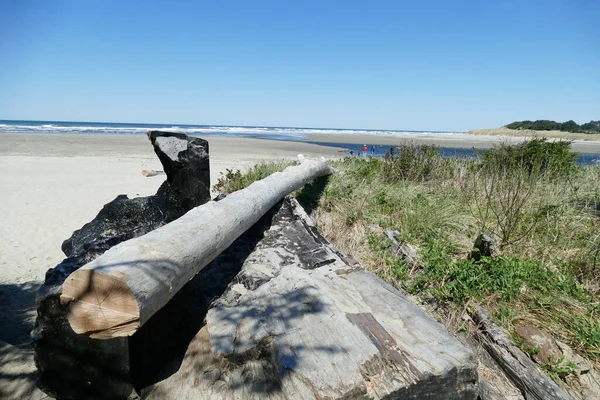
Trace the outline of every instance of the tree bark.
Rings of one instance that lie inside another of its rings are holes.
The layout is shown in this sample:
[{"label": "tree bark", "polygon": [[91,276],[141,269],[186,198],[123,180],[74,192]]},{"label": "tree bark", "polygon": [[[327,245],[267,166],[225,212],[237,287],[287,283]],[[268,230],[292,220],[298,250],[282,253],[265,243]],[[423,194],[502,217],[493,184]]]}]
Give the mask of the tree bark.
[{"label": "tree bark", "polygon": [[179,289],[232,243],[238,237],[255,223],[272,207],[286,195],[318,177],[332,174],[332,169],[324,162],[304,161],[301,165],[287,168],[228,196],[219,202],[210,202],[196,208],[177,220],[145,235],[120,244],[73,273],[65,280],[61,297],[62,304],[70,303],[68,321],[74,332],[96,338],[107,339],[132,335],[176,294]]}]

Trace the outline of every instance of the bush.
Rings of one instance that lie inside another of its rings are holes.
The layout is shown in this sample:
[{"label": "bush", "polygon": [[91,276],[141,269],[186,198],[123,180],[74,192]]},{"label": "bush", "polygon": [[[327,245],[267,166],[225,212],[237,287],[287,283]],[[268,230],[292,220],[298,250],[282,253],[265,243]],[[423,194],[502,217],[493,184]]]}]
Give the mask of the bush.
[{"label": "bush", "polygon": [[416,293],[427,290],[441,300],[464,304],[471,298],[481,301],[491,296],[498,296],[501,301],[510,302],[517,299],[526,291],[534,292],[538,296],[565,296],[588,301],[589,293],[572,278],[550,271],[543,263],[515,256],[484,257],[478,261],[462,259],[452,260],[444,249],[439,246],[431,245],[422,251],[423,273],[417,277],[409,288],[409,292]]},{"label": "bush", "polygon": [[389,182],[395,182],[400,180],[417,182],[422,181],[426,181],[438,176],[443,173],[444,167],[448,161],[442,157],[441,151],[436,145],[424,145],[404,144],[391,149],[386,155],[383,167],[383,175],[385,180]]},{"label": "bush", "polygon": [[[478,166],[479,176],[475,179],[467,180],[463,189],[465,195],[473,197],[469,201],[473,215],[478,221],[482,232],[490,230],[499,238],[501,248],[517,242],[530,235],[539,221],[536,215],[531,214],[533,209],[538,213],[543,211],[546,199],[535,195],[543,187],[552,187],[563,190],[567,187],[566,180],[572,177],[578,170],[577,155],[570,151],[570,141],[549,142],[545,139],[534,139],[517,145],[502,145],[496,148],[480,152],[480,161]],[[479,193],[483,193],[483,201],[479,201]]]},{"label": "bush", "polygon": [[503,144],[493,149],[481,151],[479,153],[484,172],[498,173],[526,171],[531,176],[539,177],[543,175],[551,179],[568,177],[577,170],[577,154],[570,151],[570,141],[556,141],[550,142],[543,138],[541,139],[534,139],[515,145],[509,145]]}]

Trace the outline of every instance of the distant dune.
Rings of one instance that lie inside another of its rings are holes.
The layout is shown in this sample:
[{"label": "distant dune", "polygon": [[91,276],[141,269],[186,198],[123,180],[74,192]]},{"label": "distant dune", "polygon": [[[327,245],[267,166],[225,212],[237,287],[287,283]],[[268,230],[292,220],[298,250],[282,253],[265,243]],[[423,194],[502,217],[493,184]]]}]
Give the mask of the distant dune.
[{"label": "distant dune", "polygon": [[502,127],[503,128],[491,129],[481,129],[468,131],[468,134],[473,135],[500,136],[523,137],[537,137],[554,138],[589,141],[600,141],[600,134],[592,134],[574,133],[552,130],[554,131],[547,131],[529,130],[523,129],[515,130]]}]

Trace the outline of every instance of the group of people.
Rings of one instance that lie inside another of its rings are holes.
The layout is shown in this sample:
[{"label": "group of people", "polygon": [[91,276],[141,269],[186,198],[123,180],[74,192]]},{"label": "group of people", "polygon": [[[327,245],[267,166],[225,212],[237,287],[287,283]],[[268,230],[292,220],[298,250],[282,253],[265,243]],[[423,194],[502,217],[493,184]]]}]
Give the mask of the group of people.
[{"label": "group of people", "polygon": [[[365,143],[362,147],[362,156],[365,157],[368,155],[369,149],[367,145]],[[371,148],[371,155],[375,155],[376,149],[375,145],[372,145]],[[354,154],[354,150],[349,150],[349,153],[352,157]]]}]

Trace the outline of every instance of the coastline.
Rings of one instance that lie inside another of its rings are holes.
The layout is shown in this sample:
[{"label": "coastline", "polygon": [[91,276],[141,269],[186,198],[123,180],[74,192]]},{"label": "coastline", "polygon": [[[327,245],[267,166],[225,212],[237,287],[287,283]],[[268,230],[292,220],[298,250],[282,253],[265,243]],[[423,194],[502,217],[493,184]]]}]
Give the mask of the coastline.
[{"label": "coastline", "polygon": [[589,142],[600,141],[600,134],[596,134],[574,133],[554,130],[550,131],[542,131],[523,129],[518,130],[501,127],[502,128],[488,129],[480,129],[472,130],[467,133],[470,135],[503,136],[518,137],[542,137],[550,139],[560,139]]},{"label": "coastline", "polygon": [[[516,144],[537,136],[510,136],[475,134],[460,134],[408,134],[386,135],[367,135],[323,134],[306,135],[311,142],[318,143],[360,144],[390,146],[397,145],[403,142],[410,142],[418,144],[424,144],[435,145],[446,148],[485,149],[493,148],[496,145],[503,143]],[[600,154],[600,141],[578,140],[572,140],[572,150],[581,153],[589,153]]]}]

